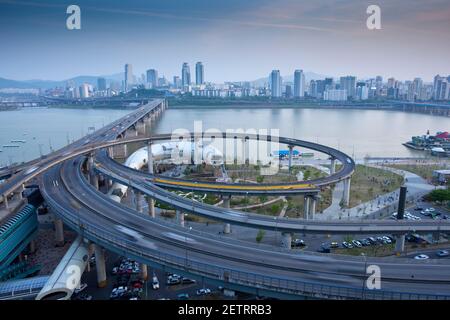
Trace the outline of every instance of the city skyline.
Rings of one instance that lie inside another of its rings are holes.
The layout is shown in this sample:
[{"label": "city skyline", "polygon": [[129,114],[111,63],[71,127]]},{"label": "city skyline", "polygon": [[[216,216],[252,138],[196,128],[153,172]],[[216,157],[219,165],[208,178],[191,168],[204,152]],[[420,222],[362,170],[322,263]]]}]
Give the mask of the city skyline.
[{"label": "city skyline", "polygon": [[[208,81],[215,82],[254,80],[265,76],[268,70],[279,69],[282,75],[291,74],[300,64],[303,70],[336,77],[349,74],[362,78],[378,75],[404,80],[419,77],[430,83],[436,74],[448,74],[450,63],[446,57],[449,48],[450,4],[440,0],[403,4],[381,1],[382,30],[368,30],[365,25],[367,1],[319,1],[312,3],[285,0],[272,2],[260,1],[213,3],[198,1],[186,4],[167,1],[163,3],[138,1],[127,7],[116,3],[107,3],[94,7],[85,1],[78,1],[82,14],[82,30],[69,31],[65,28],[66,4],[0,0],[0,36],[8,45],[0,54],[0,61],[6,61],[1,77],[18,80],[41,79],[64,80],[80,74],[105,75],[117,72],[126,63],[132,64],[137,74],[145,73],[149,66],[170,77],[179,74],[179,65],[187,60],[192,64],[200,60],[208,69]],[[36,48],[31,53],[26,47]],[[176,42],[173,36],[177,32]]]}]

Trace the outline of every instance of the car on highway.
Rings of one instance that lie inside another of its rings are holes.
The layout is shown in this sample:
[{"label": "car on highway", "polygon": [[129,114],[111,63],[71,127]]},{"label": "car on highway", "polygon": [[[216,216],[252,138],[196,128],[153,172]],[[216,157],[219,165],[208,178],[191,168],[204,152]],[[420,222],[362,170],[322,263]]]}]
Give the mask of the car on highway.
[{"label": "car on highway", "polygon": [[429,259],[429,256],[424,254],[418,254],[420,255],[416,255],[414,258],[414,259],[419,260],[425,260]]},{"label": "car on highway", "polygon": [[436,252],[436,255],[439,257],[446,257],[450,255],[449,251],[445,250],[440,250]]},{"label": "car on highway", "polygon": [[198,289],[196,292],[197,297],[198,296],[207,295],[211,294],[211,290],[208,288],[200,288],[202,289]]},{"label": "car on highway", "polygon": [[306,245],[305,241],[301,239],[294,239],[291,241],[291,245],[295,247],[301,247]]}]

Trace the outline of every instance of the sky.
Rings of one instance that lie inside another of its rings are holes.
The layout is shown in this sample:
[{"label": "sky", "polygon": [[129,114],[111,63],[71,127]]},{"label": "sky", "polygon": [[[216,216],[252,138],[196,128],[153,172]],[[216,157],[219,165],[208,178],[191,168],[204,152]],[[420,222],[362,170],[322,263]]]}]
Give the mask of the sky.
[{"label": "sky", "polygon": [[[182,62],[190,63],[192,75],[196,61],[202,61],[205,67],[205,80],[213,82],[252,80],[267,76],[272,69],[279,69],[282,75],[290,75],[297,69],[333,76],[354,75],[362,79],[379,75],[404,80],[420,77],[429,82],[437,74],[450,74],[450,0],[382,0],[376,1],[354,0],[158,0],[119,1],[115,0],[93,1],[78,0],[66,1],[50,0],[32,1],[0,0],[0,77],[18,80],[34,79],[61,80],[80,75],[105,75],[123,72],[124,64],[131,62],[135,75],[139,76],[152,67],[170,80],[175,75],[180,75]],[[367,7],[376,3],[381,9],[381,30],[370,30],[366,27]],[[67,6],[77,4],[81,10],[81,30],[66,29]]]}]

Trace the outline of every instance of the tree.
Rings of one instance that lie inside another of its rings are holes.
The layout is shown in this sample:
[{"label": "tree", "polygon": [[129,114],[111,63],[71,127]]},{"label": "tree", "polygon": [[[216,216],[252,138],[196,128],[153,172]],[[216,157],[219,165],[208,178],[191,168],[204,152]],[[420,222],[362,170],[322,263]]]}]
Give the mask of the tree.
[{"label": "tree", "polygon": [[450,201],[450,189],[436,189],[431,192],[426,196],[426,200],[430,201],[434,201],[441,202]]},{"label": "tree", "polygon": [[260,229],[257,234],[256,238],[256,242],[259,243],[261,242],[265,234],[265,231]]}]

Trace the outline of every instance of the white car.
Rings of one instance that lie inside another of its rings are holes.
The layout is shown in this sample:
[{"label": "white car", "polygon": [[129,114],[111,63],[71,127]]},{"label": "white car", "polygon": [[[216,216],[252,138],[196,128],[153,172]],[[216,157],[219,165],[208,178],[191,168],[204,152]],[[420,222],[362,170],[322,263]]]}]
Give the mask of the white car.
[{"label": "white car", "polygon": [[416,256],[415,255],[414,259],[419,260],[424,260],[429,259],[429,256],[428,256],[424,254],[421,254]]},{"label": "white car", "polygon": [[159,281],[157,277],[156,276],[155,274],[152,279],[152,288],[155,290],[159,289]]},{"label": "white car", "polygon": [[211,294],[211,290],[208,288],[201,288],[203,289],[198,289],[196,292],[196,293],[198,296]]}]

